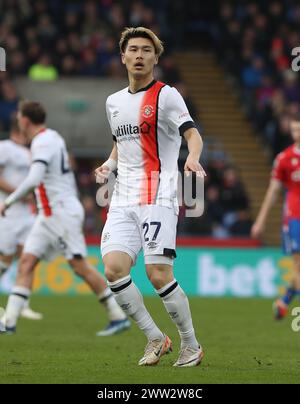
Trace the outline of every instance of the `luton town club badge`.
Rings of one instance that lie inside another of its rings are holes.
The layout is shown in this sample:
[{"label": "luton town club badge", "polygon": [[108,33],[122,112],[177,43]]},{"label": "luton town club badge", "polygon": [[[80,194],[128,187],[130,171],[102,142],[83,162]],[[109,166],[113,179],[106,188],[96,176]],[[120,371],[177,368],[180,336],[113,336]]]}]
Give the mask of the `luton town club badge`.
[{"label": "luton town club badge", "polygon": [[149,105],[145,105],[147,106],[144,106],[142,113],[142,115],[144,118],[148,118],[152,117],[154,113],[154,109],[153,106]]}]

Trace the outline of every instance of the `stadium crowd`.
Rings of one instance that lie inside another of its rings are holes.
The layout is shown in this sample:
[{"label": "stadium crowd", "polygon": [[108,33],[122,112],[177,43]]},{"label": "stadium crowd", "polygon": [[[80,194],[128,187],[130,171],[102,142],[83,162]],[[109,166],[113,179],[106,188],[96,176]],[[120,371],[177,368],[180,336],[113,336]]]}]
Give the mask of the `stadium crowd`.
[{"label": "stadium crowd", "polygon": [[282,1],[274,0],[272,1],[226,2],[222,3],[219,16],[214,29],[215,46],[218,51],[219,60],[231,75],[240,93],[240,99],[248,116],[252,120],[255,130],[262,135],[264,142],[272,148],[272,159],[292,142],[289,134],[289,116],[300,111],[300,90],[299,73],[291,69],[292,61],[292,49],[300,46],[300,1],[288,0]]},{"label": "stadium crowd", "polygon": [[[0,3],[0,46],[4,47],[7,53],[7,72],[0,73],[0,132],[9,130],[11,119],[16,110],[19,98],[13,80],[17,76],[26,76],[31,80],[56,80],[61,77],[83,76],[96,77],[124,77],[125,71],[120,62],[117,39],[124,25],[144,25],[155,31],[167,44],[168,51],[172,50],[172,29],[165,22],[168,17],[167,2],[145,1],[116,2],[111,0],[89,1],[69,1],[61,2],[57,0],[39,1],[25,0],[21,2],[14,0],[5,0]],[[205,216],[185,221],[184,206],[180,211],[178,228],[179,234],[210,235],[214,237],[245,236],[249,235],[251,225],[249,201],[244,188],[239,179],[237,170],[230,165],[230,160],[224,153],[219,145],[208,137],[204,136],[205,140],[204,165],[207,171],[205,199]],[[99,210],[95,202],[96,189],[91,161],[75,160],[74,166],[78,185],[86,213],[85,231],[90,234],[98,234],[105,220],[105,210]],[[165,54],[155,72],[156,78],[176,87],[183,95],[191,115],[201,128],[198,111],[189,96],[170,52]],[[231,6],[222,6],[221,17],[224,21],[221,30],[228,31],[226,16]],[[181,157],[186,153],[186,144],[182,145]],[[168,12],[176,10],[176,1]],[[178,163],[182,171],[183,156]],[[220,39],[219,43],[220,55],[223,45]],[[230,58],[226,62],[226,66],[230,69]],[[232,34],[230,29],[224,39]],[[219,38],[223,36],[223,31],[219,31]],[[231,52],[234,58],[235,47]],[[251,88],[249,99],[253,93]]]}]

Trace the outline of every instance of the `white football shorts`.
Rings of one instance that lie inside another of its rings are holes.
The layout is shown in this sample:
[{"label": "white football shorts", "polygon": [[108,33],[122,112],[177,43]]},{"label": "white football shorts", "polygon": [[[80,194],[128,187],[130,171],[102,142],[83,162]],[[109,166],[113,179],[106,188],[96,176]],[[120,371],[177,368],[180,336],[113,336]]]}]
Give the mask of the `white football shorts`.
[{"label": "white football shorts", "polygon": [[129,207],[118,207],[114,206],[110,208],[106,222],[102,232],[101,243],[101,251],[102,257],[109,252],[116,251],[126,252],[132,259],[134,266],[137,256],[141,249],[143,249],[145,264],[166,264],[173,265],[173,261],[176,256],[175,247],[176,249],[176,230],[178,217],[174,209],[158,205],[141,205]]},{"label": "white football shorts", "polygon": [[0,217],[0,253],[5,256],[9,256],[14,255],[17,251],[18,246],[24,246],[27,237],[34,223],[36,215],[29,214],[23,217],[14,217],[10,216],[6,217]]},{"label": "white football shorts", "polygon": [[39,214],[29,234],[24,247],[24,252],[29,253],[41,259],[49,261],[53,260],[57,255],[62,255],[68,260],[87,256],[87,251],[83,231],[84,210],[79,201],[71,209],[67,206],[62,206],[56,207],[51,216],[46,217],[41,214]]}]

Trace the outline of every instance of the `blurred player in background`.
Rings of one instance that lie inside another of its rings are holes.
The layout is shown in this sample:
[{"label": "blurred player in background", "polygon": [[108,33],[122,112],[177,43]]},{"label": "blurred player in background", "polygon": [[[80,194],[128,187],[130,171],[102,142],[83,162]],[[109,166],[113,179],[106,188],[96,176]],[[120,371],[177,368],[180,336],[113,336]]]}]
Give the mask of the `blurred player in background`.
[{"label": "blurred player in background", "polygon": [[285,294],[273,304],[275,319],[280,319],[288,314],[288,307],[294,296],[300,297],[300,115],[291,117],[290,126],[291,133],[294,143],[279,154],[275,159],[273,169],[269,186],[260,210],[256,220],[252,227],[252,237],[257,238],[263,233],[267,217],[283,187],[285,190],[285,197],[283,213],[282,238],[284,252],[292,256],[293,262],[293,268],[291,284],[286,290]]},{"label": "blurred player in background", "polygon": [[83,208],[77,196],[73,173],[69,166],[68,157],[65,142],[61,136],[55,131],[45,127],[46,112],[40,103],[27,101],[20,104],[18,115],[18,121],[20,129],[31,143],[31,155],[32,160],[29,173],[23,182],[5,200],[0,207],[0,213],[3,214],[30,192],[35,189],[39,212],[32,228],[25,243],[18,270],[16,283],[9,297],[6,309],[6,331],[12,334],[15,330],[18,318],[31,293],[32,280],[35,267],[41,259],[52,259],[59,253],[65,256],[75,273],[84,279],[97,296],[106,309],[110,322],[106,329],[97,334],[101,336],[110,335],[129,328],[130,323],[125,314],[118,305],[100,273],[88,263],[86,246],[82,229],[84,214]]},{"label": "blurred player in background", "polygon": [[[2,141],[0,141],[0,203],[4,201],[10,193],[14,192],[16,188],[26,177],[29,171],[31,161],[30,152],[26,146],[26,137],[20,132],[17,121],[13,120],[11,125],[10,134],[10,139]],[[25,200],[21,200],[7,210],[5,217],[0,217],[0,280],[4,273],[6,273],[15,258],[20,257],[24,244],[26,238],[33,224],[35,216],[33,215],[30,204]],[[43,317],[41,313],[34,312],[29,306],[29,300],[27,300],[21,312],[21,316],[30,319],[39,320]]]},{"label": "blurred player in background", "polygon": [[182,135],[187,140],[189,153],[184,170],[197,172],[200,177],[205,175],[199,161],[202,148],[202,140],[182,98],[176,89],[154,80],[153,70],[163,50],[162,43],[156,35],[147,28],[126,28],[121,36],[120,47],[122,61],[128,70],[129,87],[109,96],[106,105],[108,118],[115,143],[109,159],[95,171],[97,182],[104,181],[110,172],[118,168],[118,175],[106,223],[102,233],[101,250],[108,283],[119,304],[145,334],[148,340],[143,356],[138,365],[156,365],[162,355],[172,350],[171,339],[159,329],[145,307],[142,296],[130,276],[131,268],[135,263],[139,251],[143,249],[147,275],[178,329],[181,340],[180,355],[174,366],[196,366],[201,362],[203,355],[202,348],[196,338],[187,297],[174,277],[173,270],[173,262],[175,257],[176,231],[178,214],[177,185],[178,172],[177,163]]}]

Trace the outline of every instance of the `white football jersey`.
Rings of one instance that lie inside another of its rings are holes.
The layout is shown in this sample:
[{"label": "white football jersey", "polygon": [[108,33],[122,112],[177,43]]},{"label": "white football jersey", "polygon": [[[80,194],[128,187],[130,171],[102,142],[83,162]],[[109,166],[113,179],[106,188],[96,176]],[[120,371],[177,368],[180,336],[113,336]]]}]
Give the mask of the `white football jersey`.
[{"label": "white football jersey", "polygon": [[[1,172],[0,174],[3,179],[13,187],[17,188],[20,183],[25,179],[29,171],[31,160],[30,151],[24,146],[18,144],[11,140],[0,141],[0,168]],[[19,201],[7,209],[6,216],[27,216],[31,211],[29,205],[21,201]],[[0,190],[0,201],[4,202],[8,195],[5,191]]]},{"label": "white football jersey", "polygon": [[131,93],[128,87],[108,97],[106,104],[107,115],[114,139],[117,143],[118,157],[118,174],[110,206],[128,206],[144,204],[158,204],[178,208],[177,194],[178,168],[177,164],[182,136],[185,130],[195,126],[182,97],[176,89],[157,81],[153,80],[149,85],[135,93]]},{"label": "white football jersey", "polygon": [[39,211],[46,216],[51,216],[53,208],[59,203],[68,204],[69,210],[75,209],[80,205],[79,201],[77,197],[77,192],[74,179],[74,175],[69,165],[68,155],[64,139],[55,131],[51,129],[45,129],[40,131],[34,138],[31,145],[32,162],[39,161],[47,166],[46,172],[42,182],[35,190]]}]

